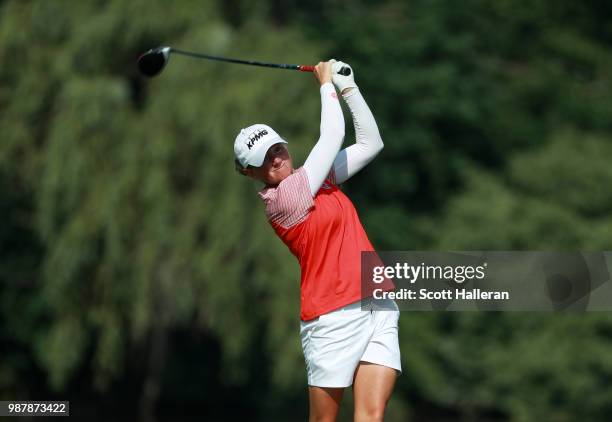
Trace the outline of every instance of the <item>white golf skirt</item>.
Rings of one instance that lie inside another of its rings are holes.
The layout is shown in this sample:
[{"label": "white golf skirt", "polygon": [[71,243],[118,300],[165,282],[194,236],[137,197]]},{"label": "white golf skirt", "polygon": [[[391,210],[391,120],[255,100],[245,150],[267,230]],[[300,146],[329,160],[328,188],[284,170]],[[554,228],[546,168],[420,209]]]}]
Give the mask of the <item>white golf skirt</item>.
[{"label": "white golf skirt", "polygon": [[355,371],[360,361],[386,366],[396,370],[398,375],[402,373],[398,337],[398,328],[399,310],[393,299],[381,300],[363,299],[363,305],[366,310],[362,310],[362,301],[358,301],[308,321],[301,321],[300,332],[303,352],[305,359],[309,386],[342,388],[352,385]]}]

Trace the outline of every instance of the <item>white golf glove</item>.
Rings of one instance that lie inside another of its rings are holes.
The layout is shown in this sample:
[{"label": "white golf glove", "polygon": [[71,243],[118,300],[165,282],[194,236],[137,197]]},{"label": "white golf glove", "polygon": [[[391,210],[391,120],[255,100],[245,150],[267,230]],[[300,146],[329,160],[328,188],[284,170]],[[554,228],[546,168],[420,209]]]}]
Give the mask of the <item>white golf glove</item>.
[{"label": "white golf glove", "polygon": [[[357,88],[354,78],[354,73],[350,65],[340,61],[331,60],[332,62],[332,79],[334,84],[340,91],[342,93],[349,88]],[[350,69],[350,73],[347,77],[338,73],[342,68],[346,68]]]}]

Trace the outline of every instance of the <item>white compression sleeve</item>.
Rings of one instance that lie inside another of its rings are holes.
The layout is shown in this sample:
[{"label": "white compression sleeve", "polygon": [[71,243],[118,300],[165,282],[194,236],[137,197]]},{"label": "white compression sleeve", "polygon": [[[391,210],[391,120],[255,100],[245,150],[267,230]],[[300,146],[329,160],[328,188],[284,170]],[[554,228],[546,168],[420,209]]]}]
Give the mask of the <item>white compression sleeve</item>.
[{"label": "white compression sleeve", "polygon": [[370,110],[358,88],[354,88],[344,96],[352,116],[354,124],[356,139],[356,143],[342,150],[337,156],[334,162],[333,167],[336,184],[341,184],[354,175],[366,165],[382,150],[384,145],[375,120]]},{"label": "white compression sleeve", "polygon": [[320,137],[310,153],[303,166],[307,174],[312,195],[315,196],[329,173],[344,139],[345,127],[343,113],[334,87],[330,81],[322,85],[320,89],[322,107],[321,112]]}]

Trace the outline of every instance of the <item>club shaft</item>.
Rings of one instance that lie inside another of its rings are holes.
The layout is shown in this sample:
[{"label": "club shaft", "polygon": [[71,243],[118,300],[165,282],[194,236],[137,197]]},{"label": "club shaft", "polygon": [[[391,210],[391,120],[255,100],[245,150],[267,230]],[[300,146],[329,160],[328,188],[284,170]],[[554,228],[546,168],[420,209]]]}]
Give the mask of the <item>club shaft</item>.
[{"label": "club shaft", "polygon": [[185,51],[171,48],[169,52],[192,57],[225,62],[265,67],[312,72],[314,70],[314,66],[299,65],[291,64],[282,64],[268,63],[256,61],[244,60],[229,58]]}]

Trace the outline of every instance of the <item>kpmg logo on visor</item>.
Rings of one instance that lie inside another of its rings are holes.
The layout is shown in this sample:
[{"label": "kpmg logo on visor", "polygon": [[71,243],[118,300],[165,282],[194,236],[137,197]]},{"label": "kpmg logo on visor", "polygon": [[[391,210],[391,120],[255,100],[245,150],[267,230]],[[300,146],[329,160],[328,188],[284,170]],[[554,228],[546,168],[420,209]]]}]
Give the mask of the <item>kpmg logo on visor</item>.
[{"label": "kpmg logo on visor", "polygon": [[254,146],[255,142],[263,137],[268,134],[268,130],[262,129],[248,136],[247,140],[248,139],[246,144],[249,149],[249,150]]}]

